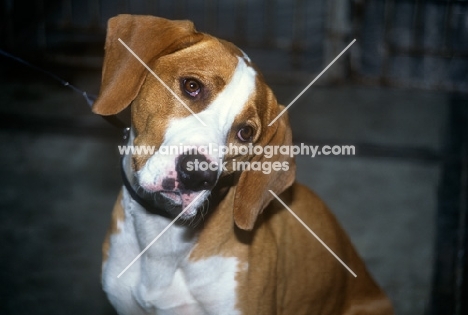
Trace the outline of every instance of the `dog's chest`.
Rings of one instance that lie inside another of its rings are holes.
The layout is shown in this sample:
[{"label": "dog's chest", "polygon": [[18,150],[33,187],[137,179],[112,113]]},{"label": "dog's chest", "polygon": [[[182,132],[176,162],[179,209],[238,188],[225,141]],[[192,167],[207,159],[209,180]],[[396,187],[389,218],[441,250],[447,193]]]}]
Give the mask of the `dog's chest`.
[{"label": "dog's chest", "polygon": [[167,222],[150,222],[161,218],[145,217],[139,217],[135,212],[135,208],[126,203],[126,220],[120,224],[120,232],[111,236],[111,248],[108,259],[103,268],[103,281],[104,287],[112,303],[120,313],[169,315],[178,314],[241,314],[236,308],[236,276],[240,268],[237,258],[216,256],[193,261],[187,259],[196,242],[187,241],[183,227],[172,226],[148,250],[142,257],[138,260],[118,279],[117,276],[139,253],[142,243],[148,243],[148,239],[153,238],[155,231],[146,235],[141,231],[147,231],[151,226],[153,230],[163,230]]},{"label": "dog's chest", "polygon": [[[177,269],[173,276],[171,284],[163,288],[145,286],[141,282],[136,284],[137,291],[134,295],[138,302],[148,310],[157,309],[157,314],[241,314],[236,308],[236,286],[235,277],[237,269],[237,260],[234,258],[216,257],[212,257],[196,262],[184,262],[183,267]],[[151,278],[151,275],[146,275],[142,274],[141,276]]]}]

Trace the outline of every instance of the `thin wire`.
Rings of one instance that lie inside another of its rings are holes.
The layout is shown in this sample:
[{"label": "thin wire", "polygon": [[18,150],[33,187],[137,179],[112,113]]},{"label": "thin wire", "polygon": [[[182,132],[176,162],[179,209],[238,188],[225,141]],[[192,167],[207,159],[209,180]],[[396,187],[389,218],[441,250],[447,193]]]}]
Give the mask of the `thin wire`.
[{"label": "thin wire", "polygon": [[96,96],[88,93],[82,90],[71,84],[67,81],[63,79],[51,72],[43,69],[28,62],[5,51],[1,49],[0,50],[0,54],[4,56],[14,60],[26,66],[34,69],[48,76],[61,83],[63,86],[71,88],[71,89],[80,94],[84,97],[90,107],[92,106],[96,98]]}]

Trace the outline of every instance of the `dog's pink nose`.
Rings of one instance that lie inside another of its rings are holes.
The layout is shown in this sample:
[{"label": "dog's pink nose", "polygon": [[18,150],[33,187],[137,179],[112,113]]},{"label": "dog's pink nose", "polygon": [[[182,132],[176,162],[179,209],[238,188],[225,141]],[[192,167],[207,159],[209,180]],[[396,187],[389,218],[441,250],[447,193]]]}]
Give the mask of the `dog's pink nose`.
[{"label": "dog's pink nose", "polygon": [[204,155],[198,154],[184,154],[179,157],[176,167],[179,181],[184,185],[184,188],[195,191],[198,191],[212,188],[215,185],[218,171],[217,170],[218,165],[214,162],[210,162]]}]

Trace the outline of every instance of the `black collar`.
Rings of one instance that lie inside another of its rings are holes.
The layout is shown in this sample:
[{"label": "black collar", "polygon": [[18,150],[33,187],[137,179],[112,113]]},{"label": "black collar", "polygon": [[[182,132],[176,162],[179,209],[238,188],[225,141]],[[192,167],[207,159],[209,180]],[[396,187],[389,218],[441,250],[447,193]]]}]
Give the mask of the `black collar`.
[{"label": "black collar", "polygon": [[[122,156],[121,159],[120,167],[123,183],[130,195],[134,200],[150,213],[161,216],[166,218],[173,219],[171,215],[163,209],[157,207],[146,199],[139,195],[132,185],[126,174],[124,164],[124,160],[125,156]],[[126,127],[123,131],[123,142],[126,143],[130,136],[130,127]]]},{"label": "black collar", "polygon": [[138,194],[133,187],[128,178],[124,168],[124,157],[122,157],[121,160],[121,165],[120,165],[122,180],[123,178],[123,183],[125,187],[133,199],[150,213],[153,214],[161,216],[166,218],[173,219],[173,218],[169,213],[162,209],[155,206]]}]

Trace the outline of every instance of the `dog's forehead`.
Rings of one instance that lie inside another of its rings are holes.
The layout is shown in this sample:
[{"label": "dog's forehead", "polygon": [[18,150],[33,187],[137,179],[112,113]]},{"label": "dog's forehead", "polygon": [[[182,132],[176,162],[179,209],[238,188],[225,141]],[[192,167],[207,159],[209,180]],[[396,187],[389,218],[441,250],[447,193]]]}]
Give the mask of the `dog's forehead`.
[{"label": "dog's forehead", "polygon": [[228,83],[235,70],[239,57],[244,58],[245,54],[234,45],[205,34],[204,39],[195,44],[163,57],[159,61],[161,66],[166,67],[175,72],[181,72],[198,74],[205,77],[210,78],[216,77],[221,78]]}]

